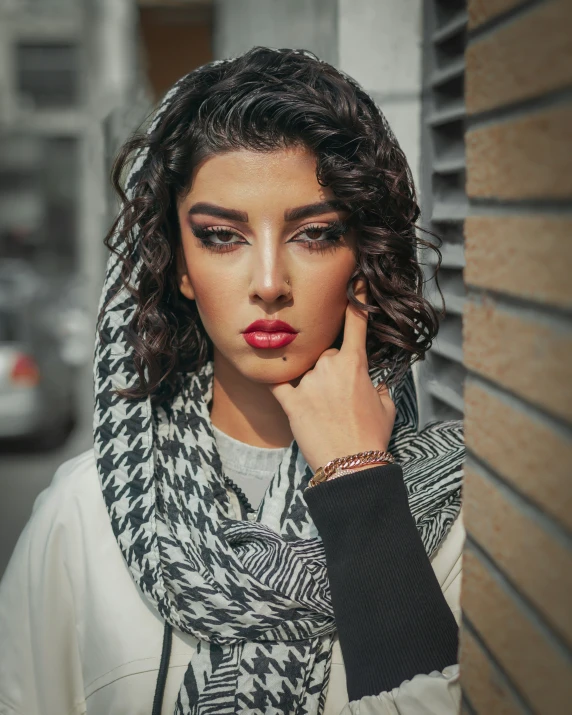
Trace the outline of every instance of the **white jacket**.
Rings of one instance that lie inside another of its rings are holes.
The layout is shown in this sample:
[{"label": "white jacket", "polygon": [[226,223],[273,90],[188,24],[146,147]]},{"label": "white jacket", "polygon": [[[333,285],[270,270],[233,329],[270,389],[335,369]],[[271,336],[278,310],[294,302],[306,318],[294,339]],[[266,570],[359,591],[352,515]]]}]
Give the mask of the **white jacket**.
[{"label": "white jacket", "polygon": [[[59,467],[50,486],[37,497],[31,518],[22,533],[0,586],[0,715],[150,715],[162,650],[163,620],[134,584],[113,533],[101,492],[94,457],[91,449]],[[459,664],[448,666],[442,673],[420,674],[395,689],[348,704],[344,666],[337,638],[334,642],[331,674],[324,715],[457,715],[460,701]],[[459,625],[460,619],[461,558],[465,534],[460,514],[432,561],[442,591]],[[179,688],[197,640],[174,629],[162,714],[173,715]]]}]

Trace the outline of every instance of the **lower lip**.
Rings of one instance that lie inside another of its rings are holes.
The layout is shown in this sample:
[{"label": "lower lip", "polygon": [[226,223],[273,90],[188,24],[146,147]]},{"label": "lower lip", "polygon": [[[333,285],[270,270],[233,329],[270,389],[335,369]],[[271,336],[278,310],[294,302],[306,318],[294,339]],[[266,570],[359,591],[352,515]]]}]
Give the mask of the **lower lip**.
[{"label": "lower lip", "polygon": [[291,343],[297,337],[297,333],[277,332],[254,331],[243,333],[245,341],[251,346],[256,348],[269,349],[281,348]]}]

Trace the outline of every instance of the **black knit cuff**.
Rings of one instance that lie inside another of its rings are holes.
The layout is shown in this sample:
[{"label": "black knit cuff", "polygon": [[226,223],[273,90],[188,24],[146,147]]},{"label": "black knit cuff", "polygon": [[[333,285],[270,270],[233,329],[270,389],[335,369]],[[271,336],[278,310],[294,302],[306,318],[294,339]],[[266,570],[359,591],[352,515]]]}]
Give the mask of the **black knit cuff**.
[{"label": "black knit cuff", "polygon": [[304,498],[324,544],[334,612],[345,666],[350,701],[388,691],[417,674],[438,671],[457,662],[458,628],[454,617],[444,597],[409,508],[402,469],[398,464],[373,467],[320,484],[305,491]]}]

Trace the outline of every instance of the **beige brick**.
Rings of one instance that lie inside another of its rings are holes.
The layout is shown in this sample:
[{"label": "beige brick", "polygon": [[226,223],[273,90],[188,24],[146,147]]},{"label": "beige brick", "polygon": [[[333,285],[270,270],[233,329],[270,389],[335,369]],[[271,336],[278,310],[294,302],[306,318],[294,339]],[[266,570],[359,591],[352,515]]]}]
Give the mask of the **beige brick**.
[{"label": "beige brick", "polygon": [[559,329],[533,319],[519,317],[500,309],[490,297],[486,296],[482,305],[470,300],[466,301],[463,316],[463,340],[464,363],[466,367],[513,391],[524,398],[558,416],[572,422],[572,362],[569,358],[572,353],[572,330]]},{"label": "beige brick", "polygon": [[532,113],[522,118],[474,129],[466,133],[467,193],[471,198],[494,198],[503,200],[543,198],[559,199],[572,197],[572,105]]},{"label": "beige brick", "polygon": [[570,660],[537,623],[531,619],[521,605],[491,574],[472,548],[468,547],[464,551],[461,600],[464,613],[503,670],[518,690],[529,701],[535,713],[550,715],[567,712],[564,708],[572,701],[572,684]]},{"label": "beige brick", "polygon": [[469,0],[468,5],[468,14],[469,18],[468,22],[469,30],[521,4],[523,0]]},{"label": "beige brick", "polygon": [[[572,594],[572,551],[566,548],[561,540],[548,533],[532,515],[529,510],[521,511],[517,502],[510,498],[490,479],[480,474],[470,466],[465,465],[463,488],[464,521],[466,530],[528,599],[562,638],[572,645],[572,610],[569,605]],[[571,492],[569,485],[565,485],[564,491]]]},{"label": "beige brick", "polygon": [[478,642],[467,629],[463,628],[460,632],[460,661],[461,685],[469,700],[478,713],[501,715],[521,715],[521,710],[506,682],[492,663]]},{"label": "beige brick", "polygon": [[465,413],[464,430],[465,444],[498,474],[565,527],[572,532],[572,494],[570,488],[570,476],[572,472],[572,442],[548,426],[545,421],[535,420],[527,414],[516,409],[481,386],[470,377],[465,381],[464,398]]},{"label": "beige brick", "polygon": [[515,102],[536,97],[548,92],[568,86],[572,83],[572,4],[567,0],[554,0],[536,8],[484,38],[468,46],[466,53],[466,78],[465,103],[469,114],[488,110]]},{"label": "beige brick", "polygon": [[464,279],[467,284],[565,308],[572,308],[572,282],[569,277],[572,264],[572,219],[552,216],[513,216],[503,217],[477,216],[466,218],[464,229],[466,266],[464,270]]}]

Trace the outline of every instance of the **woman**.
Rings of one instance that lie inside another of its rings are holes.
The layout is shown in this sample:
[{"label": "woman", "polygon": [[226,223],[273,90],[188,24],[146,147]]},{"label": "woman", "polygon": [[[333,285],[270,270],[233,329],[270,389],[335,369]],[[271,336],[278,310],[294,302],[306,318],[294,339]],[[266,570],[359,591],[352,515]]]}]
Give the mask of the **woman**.
[{"label": "woman", "polygon": [[422,273],[417,262],[415,224],[419,212],[406,159],[374,102],[353,81],[305,51],[254,49],[237,59],[205,65],[180,80],[166,96],[145,134],[132,139],[120,154],[113,176],[124,206],[106,241],[111,253],[101,302],[95,359],[95,448],[60,467],[50,487],[39,497],[9,565],[0,594],[1,653],[0,712],[13,714],[268,713],[456,714],[460,696],[457,661],[460,566],[463,537],[460,494],[464,448],[461,422],[434,423],[419,432],[411,362],[423,357],[437,331],[437,316],[422,296]]}]

